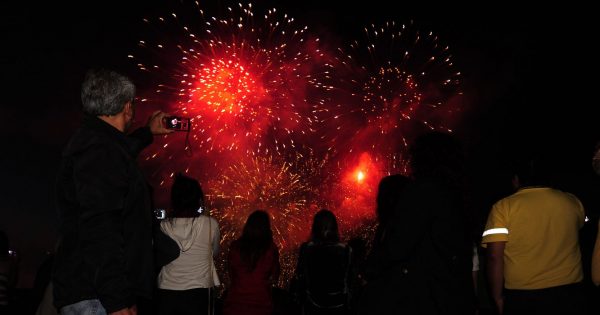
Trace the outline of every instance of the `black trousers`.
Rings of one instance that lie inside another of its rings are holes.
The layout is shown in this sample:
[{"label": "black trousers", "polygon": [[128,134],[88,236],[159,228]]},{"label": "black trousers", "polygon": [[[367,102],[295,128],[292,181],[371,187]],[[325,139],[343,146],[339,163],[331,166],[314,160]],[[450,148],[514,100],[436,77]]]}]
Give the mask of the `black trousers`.
[{"label": "black trousers", "polygon": [[504,315],[534,315],[538,314],[549,315],[574,315],[585,314],[586,309],[584,292],[582,283],[573,284],[534,290],[505,290]]},{"label": "black trousers", "polygon": [[198,289],[182,290],[170,290],[158,289],[158,315],[184,315],[191,314],[195,315],[206,314],[206,315],[210,314],[209,309],[209,288],[196,288]]}]

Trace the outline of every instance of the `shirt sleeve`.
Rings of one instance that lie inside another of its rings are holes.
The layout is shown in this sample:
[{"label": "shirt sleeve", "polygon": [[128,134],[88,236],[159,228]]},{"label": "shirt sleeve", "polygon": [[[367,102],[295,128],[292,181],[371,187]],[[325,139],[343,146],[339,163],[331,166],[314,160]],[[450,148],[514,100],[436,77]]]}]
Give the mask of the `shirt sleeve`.
[{"label": "shirt sleeve", "polygon": [[482,247],[487,247],[486,243],[497,242],[505,242],[509,241],[509,230],[507,213],[506,212],[507,208],[504,206],[504,202],[500,201],[493,206],[488,218],[485,229],[482,236]]},{"label": "shirt sleeve", "polygon": [[575,200],[577,209],[578,224],[579,228],[582,228],[585,222],[585,210],[583,205],[579,199],[574,195],[572,194],[568,194]]}]

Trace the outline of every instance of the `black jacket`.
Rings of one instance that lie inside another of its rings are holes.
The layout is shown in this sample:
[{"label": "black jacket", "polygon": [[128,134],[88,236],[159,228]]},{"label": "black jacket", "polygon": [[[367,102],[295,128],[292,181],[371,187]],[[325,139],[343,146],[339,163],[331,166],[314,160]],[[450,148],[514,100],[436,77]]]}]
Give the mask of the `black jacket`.
[{"label": "black jacket", "polygon": [[472,260],[472,243],[470,239],[469,219],[459,194],[436,180],[427,178],[417,180],[409,185],[399,196],[399,202],[386,229],[386,236],[374,250],[367,264],[368,282],[362,297],[360,314],[407,314],[460,315],[473,313]]},{"label": "black jacket", "polygon": [[72,137],[64,150],[57,180],[57,205],[60,222],[60,238],[55,263],[53,278],[55,306],[59,308],[87,299],[99,299],[108,313],[134,305],[137,297],[150,297],[153,285],[152,218],[151,203],[148,186],[134,159],[141,150],[153,141],[149,128],[141,128],[128,136],[96,117],[85,117],[81,126]]}]

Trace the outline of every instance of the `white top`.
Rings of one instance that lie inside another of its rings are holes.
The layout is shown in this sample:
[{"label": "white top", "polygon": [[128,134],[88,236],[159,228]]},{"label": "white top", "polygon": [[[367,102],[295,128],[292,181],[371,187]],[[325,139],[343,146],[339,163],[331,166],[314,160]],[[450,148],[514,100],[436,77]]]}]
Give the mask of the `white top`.
[{"label": "white top", "polygon": [[219,247],[220,235],[218,222],[214,218],[204,215],[194,218],[175,218],[161,222],[161,230],[177,242],[180,248],[180,256],[176,259],[162,268],[158,277],[158,287],[161,289],[176,290],[187,290],[197,288],[207,288],[220,285],[213,258],[217,255]]}]

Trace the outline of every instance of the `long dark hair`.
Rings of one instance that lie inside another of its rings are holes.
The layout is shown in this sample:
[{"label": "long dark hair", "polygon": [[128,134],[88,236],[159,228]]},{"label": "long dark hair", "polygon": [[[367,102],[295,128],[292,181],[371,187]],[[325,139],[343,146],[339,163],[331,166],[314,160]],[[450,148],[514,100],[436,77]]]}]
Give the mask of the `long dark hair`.
[{"label": "long dark hair", "polygon": [[326,209],[323,209],[315,214],[312,227],[311,234],[311,240],[316,243],[333,242],[339,242],[339,237],[338,226],[336,218],[334,214],[330,211]]},{"label": "long dark hair", "polygon": [[251,272],[255,269],[258,261],[265,253],[269,248],[273,242],[273,239],[269,216],[265,211],[260,210],[256,210],[249,216],[244,226],[242,234],[238,241],[241,259]]},{"label": "long dark hair", "polygon": [[196,179],[177,173],[171,189],[171,199],[172,211],[168,216],[172,218],[192,218],[200,216],[199,210],[200,207],[204,207],[204,195],[201,187],[199,183]]},{"label": "long dark hair", "polygon": [[398,174],[387,176],[379,182],[377,197],[376,201],[377,203],[376,211],[378,219],[380,225],[386,225],[390,218],[398,201],[400,192],[407,186],[410,181],[408,177]]}]

